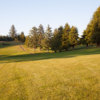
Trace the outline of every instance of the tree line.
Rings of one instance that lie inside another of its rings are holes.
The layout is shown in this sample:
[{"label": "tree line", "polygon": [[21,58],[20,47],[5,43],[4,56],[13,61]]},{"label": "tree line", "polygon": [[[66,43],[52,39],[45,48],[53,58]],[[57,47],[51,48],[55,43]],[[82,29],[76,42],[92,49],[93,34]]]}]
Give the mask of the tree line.
[{"label": "tree line", "polygon": [[14,25],[12,25],[10,30],[9,31],[9,35],[5,36],[0,36],[0,41],[16,41],[25,42],[25,37],[24,32],[22,32],[18,34]]},{"label": "tree line", "polygon": [[29,34],[26,38],[25,44],[29,47],[31,47],[35,49],[39,47],[41,49],[45,49],[49,51],[50,49],[56,52],[58,51],[60,52],[66,50],[67,50],[71,47],[75,48],[74,47],[76,44],[77,46],[78,41],[78,30],[76,27],[72,26],[71,28],[69,24],[67,24],[63,27],[64,26],[60,26],[60,27],[55,29],[53,33],[52,30],[50,26],[48,25],[46,30],[44,30],[43,25],[40,24],[38,28],[36,27],[34,27],[31,29]]},{"label": "tree line", "polygon": [[82,37],[81,36],[80,41],[82,44],[86,44],[88,48],[88,45],[93,44],[97,44],[95,45],[100,46],[100,7],[98,7],[98,8],[93,15],[93,17],[92,18],[87,26],[87,27],[84,31]]},{"label": "tree line", "polygon": [[44,49],[49,51],[50,50],[54,50],[52,51],[59,52],[69,50],[70,48],[74,48],[77,45],[82,44],[87,46],[87,47],[92,44],[97,44],[95,45],[100,46],[100,7],[98,7],[98,8],[94,13],[92,18],[87,26],[87,27],[84,31],[82,36],[80,37],[79,38],[78,31],[77,27],[73,26],[71,27],[68,23],[64,25],[66,26],[61,26],[57,28],[52,31],[52,29],[49,24],[46,29],[45,31],[44,28],[42,24],[39,25],[39,27],[35,27],[35,26],[30,30],[29,35],[25,37],[24,32],[22,32],[19,34],[17,34],[16,30],[14,25],[12,25],[9,33],[9,36],[3,37],[4,36],[0,36],[0,40],[17,40],[23,42],[25,42],[25,46],[26,44],[27,46],[35,49],[37,48]]}]

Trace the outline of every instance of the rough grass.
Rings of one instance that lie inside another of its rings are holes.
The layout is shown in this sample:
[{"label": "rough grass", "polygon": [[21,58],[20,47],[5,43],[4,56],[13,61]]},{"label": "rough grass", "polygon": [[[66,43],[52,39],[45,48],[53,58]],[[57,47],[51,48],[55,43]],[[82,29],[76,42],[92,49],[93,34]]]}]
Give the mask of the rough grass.
[{"label": "rough grass", "polygon": [[42,53],[36,52],[38,53],[34,54],[34,51],[31,50],[25,47],[24,46],[25,51],[22,50],[19,45],[12,46],[9,46],[0,48],[0,100],[100,100],[100,48],[93,48],[77,50],[67,52],[57,53]]}]

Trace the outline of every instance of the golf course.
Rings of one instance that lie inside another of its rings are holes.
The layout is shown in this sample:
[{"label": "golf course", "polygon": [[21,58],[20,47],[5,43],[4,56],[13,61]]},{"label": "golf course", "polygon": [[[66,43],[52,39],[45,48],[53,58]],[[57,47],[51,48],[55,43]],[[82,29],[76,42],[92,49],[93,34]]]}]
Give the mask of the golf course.
[{"label": "golf course", "polygon": [[0,44],[0,100],[100,100],[100,48],[95,47],[83,48],[58,53],[41,51],[37,50],[35,51],[21,44],[17,44],[9,43],[4,45]]}]

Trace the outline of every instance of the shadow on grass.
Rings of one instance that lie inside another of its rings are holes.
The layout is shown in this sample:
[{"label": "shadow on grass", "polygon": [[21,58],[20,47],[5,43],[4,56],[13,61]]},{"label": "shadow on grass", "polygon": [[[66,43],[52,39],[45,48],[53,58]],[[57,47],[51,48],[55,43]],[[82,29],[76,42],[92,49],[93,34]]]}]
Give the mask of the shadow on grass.
[{"label": "shadow on grass", "polygon": [[100,54],[100,48],[90,48],[86,49],[76,50],[71,51],[56,53],[43,53],[29,54],[18,55],[10,56],[4,55],[0,55],[0,63],[4,63],[19,62],[30,61],[43,60],[48,59],[63,58],[70,58],[78,56],[87,55]]}]

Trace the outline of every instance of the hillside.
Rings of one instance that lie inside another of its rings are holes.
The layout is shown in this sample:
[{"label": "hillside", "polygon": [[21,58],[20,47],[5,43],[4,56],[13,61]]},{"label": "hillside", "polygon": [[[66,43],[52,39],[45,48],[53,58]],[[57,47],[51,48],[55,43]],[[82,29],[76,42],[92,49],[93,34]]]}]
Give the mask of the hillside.
[{"label": "hillside", "polygon": [[42,51],[43,52],[38,51],[35,51],[24,46],[20,44],[12,44],[10,45],[0,46],[0,100],[99,100],[100,96],[100,48],[94,48],[82,49],[64,52],[58,53],[49,53]]}]

